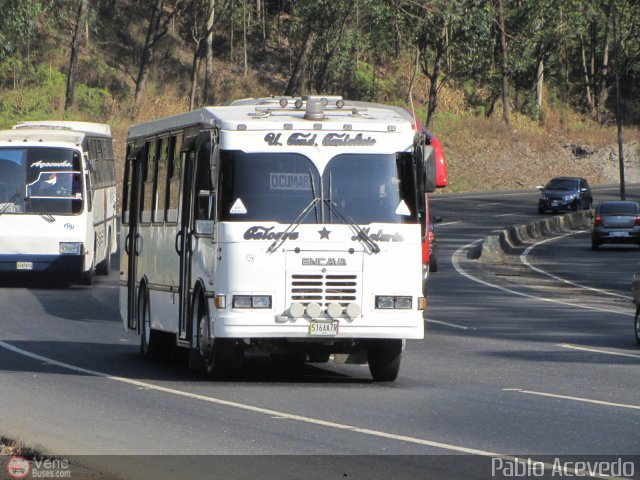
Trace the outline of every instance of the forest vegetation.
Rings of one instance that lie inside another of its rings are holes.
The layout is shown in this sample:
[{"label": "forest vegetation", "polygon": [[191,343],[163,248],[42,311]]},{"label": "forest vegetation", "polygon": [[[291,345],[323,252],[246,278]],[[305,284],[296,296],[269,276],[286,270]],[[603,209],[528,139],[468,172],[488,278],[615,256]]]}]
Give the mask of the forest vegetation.
[{"label": "forest vegetation", "polygon": [[447,152],[452,190],[529,187],[545,180],[551,173],[582,173],[594,183],[612,181],[612,168],[584,160],[604,148],[614,156],[618,151],[609,147],[617,142],[616,114],[619,110],[624,140],[634,148],[640,122],[640,2],[631,0],[0,0],[0,128],[25,120],[62,118],[110,123],[121,161],[128,125],[238,98],[273,95],[338,94],[350,99],[388,103],[414,108],[420,121],[441,138]]}]

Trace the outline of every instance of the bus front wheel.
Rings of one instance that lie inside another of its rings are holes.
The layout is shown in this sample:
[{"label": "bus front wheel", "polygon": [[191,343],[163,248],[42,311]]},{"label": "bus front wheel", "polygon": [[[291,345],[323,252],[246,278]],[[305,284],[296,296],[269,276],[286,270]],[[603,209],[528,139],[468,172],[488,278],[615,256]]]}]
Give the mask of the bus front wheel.
[{"label": "bus front wheel", "polygon": [[158,358],[160,349],[159,344],[159,333],[151,328],[151,320],[149,300],[147,289],[142,287],[138,296],[138,320],[140,323],[141,338],[140,343],[140,355],[145,358],[154,359]]},{"label": "bus front wheel", "polygon": [[193,324],[198,326],[198,349],[204,361],[205,372],[208,377],[216,379],[225,379],[230,377],[233,372],[237,355],[237,346],[235,340],[222,338],[215,338],[210,334],[209,319],[207,309],[207,305],[202,296],[198,295],[195,303],[193,307],[194,319]]},{"label": "bus front wheel", "polygon": [[106,254],[104,260],[97,265],[96,270],[96,274],[108,276],[110,272],[111,268],[111,253],[112,245],[111,230],[109,230],[107,243],[106,248]]},{"label": "bus front wheel", "polygon": [[387,382],[394,381],[397,377],[400,368],[402,349],[402,340],[377,340],[371,342],[367,349],[367,353],[369,369],[374,381],[380,381]]}]

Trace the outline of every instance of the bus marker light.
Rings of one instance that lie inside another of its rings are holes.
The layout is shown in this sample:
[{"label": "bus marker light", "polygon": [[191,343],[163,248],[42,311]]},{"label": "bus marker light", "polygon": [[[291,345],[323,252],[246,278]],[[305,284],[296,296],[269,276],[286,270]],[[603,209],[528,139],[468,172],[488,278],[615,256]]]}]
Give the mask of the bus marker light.
[{"label": "bus marker light", "polygon": [[226,307],[226,296],[224,295],[216,295],[214,299],[214,304],[217,309],[225,309]]},{"label": "bus marker light", "polygon": [[418,297],[417,306],[418,306],[418,310],[426,310],[427,306],[427,299],[424,297]]}]

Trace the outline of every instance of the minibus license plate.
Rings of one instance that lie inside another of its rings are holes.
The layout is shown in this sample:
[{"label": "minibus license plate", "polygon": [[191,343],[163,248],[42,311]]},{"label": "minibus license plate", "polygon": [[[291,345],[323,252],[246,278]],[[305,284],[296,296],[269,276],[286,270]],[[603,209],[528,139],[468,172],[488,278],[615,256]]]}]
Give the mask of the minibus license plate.
[{"label": "minibus license plate", "polygon": [[311,336],[336,336],[338,333],[338,321],[328,322],[321,322],[311,321],[309,328],[309,332]]},{"label": "minibus license plate", "polygon": [[33,268],[33,263],[31,262],[16,262],[16,266],[17,270],[32,270]]}]

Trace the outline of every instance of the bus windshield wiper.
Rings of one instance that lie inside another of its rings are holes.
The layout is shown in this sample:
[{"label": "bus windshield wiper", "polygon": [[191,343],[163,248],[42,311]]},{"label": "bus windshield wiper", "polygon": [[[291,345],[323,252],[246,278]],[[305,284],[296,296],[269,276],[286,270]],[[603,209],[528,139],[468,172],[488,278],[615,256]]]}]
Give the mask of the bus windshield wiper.
[{"label": "bus windshield wiper", "polygon": [[266,251],[271,253],[275,252],[279,246],[283,244],[288,238],[290,234],[294,232],[297,228],[305,219],[314,208],[317,204],[321,202],[321,199],[315,196],[310,203],[306,206],[298,216],[285,230],[282,235],[271,244],[271,245]]},{"label": "bus windshield wiper", "polygon": [[370,235],[366,232],[348,215],[346,211],[331,199],[323,200],[331,212],[332,212],[344,223],[350,226],[356,233],[356,238],[363,242],[366,245],[368,245],[372,252],[378,254],[381,250],[377,243],[372,239]]},{"label": "bus windshield wiper", "polygon": [[11,205],[17,200],[20,195],[20,192],[16,192],[9,200],[10,201],[6,202],[0,210],[0,215],[4,214],[6,212],[10,205]]}]

